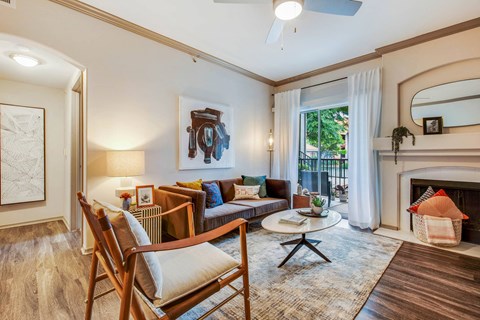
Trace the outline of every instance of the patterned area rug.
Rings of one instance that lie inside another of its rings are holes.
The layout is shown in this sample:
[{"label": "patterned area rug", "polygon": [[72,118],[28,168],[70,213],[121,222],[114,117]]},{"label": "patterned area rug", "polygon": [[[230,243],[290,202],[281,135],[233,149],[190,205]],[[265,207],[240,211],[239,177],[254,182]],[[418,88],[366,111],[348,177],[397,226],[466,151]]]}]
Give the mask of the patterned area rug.
[{"label": "patterned area rug", "polygon": [[[298,236],[272,233],[262,229],[247,234],[249,262],[252,319],[302,319],[353,319],[362,307],[369,295],[401,245],[401,241],[338,227],[334,227],[323,231],[308,234],[307,238],[322,240],[317,246],[333,263],[328,263],[308,249],[304,247],[298,252],[281,268],[276,268],[294,246],[280,246],[281,242],[298,238]],[[209,319],[242,319],[244,310],[243,305],[243,297],[238,296],[213,314]],[[196,319],[217,302],[232,292],[226,288],[185,315],[180,319]],[[237,259],[239,244],[238,235],[231,235],[214,244]]]}]

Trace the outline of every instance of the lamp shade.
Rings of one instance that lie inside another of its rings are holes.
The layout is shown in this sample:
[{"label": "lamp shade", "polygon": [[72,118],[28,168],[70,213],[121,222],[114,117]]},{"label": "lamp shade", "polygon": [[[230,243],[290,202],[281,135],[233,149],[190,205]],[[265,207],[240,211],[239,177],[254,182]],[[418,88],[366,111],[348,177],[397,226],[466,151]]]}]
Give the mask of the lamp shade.
[{"label": "lamp shade", "polygon": [[107,163],[107,175],[113,177],[126,177],[139,176],[145,174],[145,155],[144,151],[107,151],[106,157]]}]

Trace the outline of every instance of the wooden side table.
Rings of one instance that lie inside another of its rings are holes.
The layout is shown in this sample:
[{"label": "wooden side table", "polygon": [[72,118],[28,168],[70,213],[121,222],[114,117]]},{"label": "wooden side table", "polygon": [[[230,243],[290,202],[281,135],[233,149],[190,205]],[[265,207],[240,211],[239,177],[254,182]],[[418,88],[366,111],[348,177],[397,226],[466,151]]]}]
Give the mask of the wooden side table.
[{"label": "wooden side table", "polygon": [[307,196],[294,194],[293,197],[293,209],[300,208],[310,208],[310,196]]},{"label": "wooden side table", "polygon": [[[162,243],[162,236],[161,238],[162,231],[162,217],[150,219],[145,219],[139,220],[140,223],[146,231],[152,243],[153,244]],[[128,211],[136,218],[144,218],[154,216],[159,214],[162,212],[162,208],[157,205],[153,205],[153,206],[131,209]]]}]

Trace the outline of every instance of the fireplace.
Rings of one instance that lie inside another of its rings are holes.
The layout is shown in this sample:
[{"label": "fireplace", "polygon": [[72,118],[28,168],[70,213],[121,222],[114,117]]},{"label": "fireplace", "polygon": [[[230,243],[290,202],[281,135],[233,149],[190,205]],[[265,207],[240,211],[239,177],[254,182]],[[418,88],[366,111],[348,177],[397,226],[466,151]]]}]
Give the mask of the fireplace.
[{"label": "fireplace", "polygon": [[[480,183],[476,182],[449,181],[439,180],[414,179],[410,179],[410,203],[412,203],[418,199],[427,189],[430,185],[436,193],[438,190],[443,189],[453,201],[459,209],[471,218],[463,221],[462,230],[462,241],[480,244]],[[412,217],[410,214],[410,227],[412,231]]]}]

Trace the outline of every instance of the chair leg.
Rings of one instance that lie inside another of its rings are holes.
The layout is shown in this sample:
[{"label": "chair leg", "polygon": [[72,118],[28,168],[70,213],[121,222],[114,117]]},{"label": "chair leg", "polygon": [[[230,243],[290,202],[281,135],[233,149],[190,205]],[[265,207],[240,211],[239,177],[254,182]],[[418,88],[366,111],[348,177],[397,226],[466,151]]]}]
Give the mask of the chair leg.
[{"label": "chair leg", "polygon": [[250,320],[251,318],[250,298],[249,283],[248,268],[244,274],[243,273],[243,277],[244,295],[243,293],[244,298],[245,318],[246,320]]},{"label": "chair leg", "polygon": [[89,279],[89,283],[86,303],[85,320],[90,320],[92,316],[92,312],[94,300],[94,295],[96,283],[96,279],[98,266],[98,258],[96,254],[97,249],[97,245],[95,242],[93,250],[90,270]]}]

